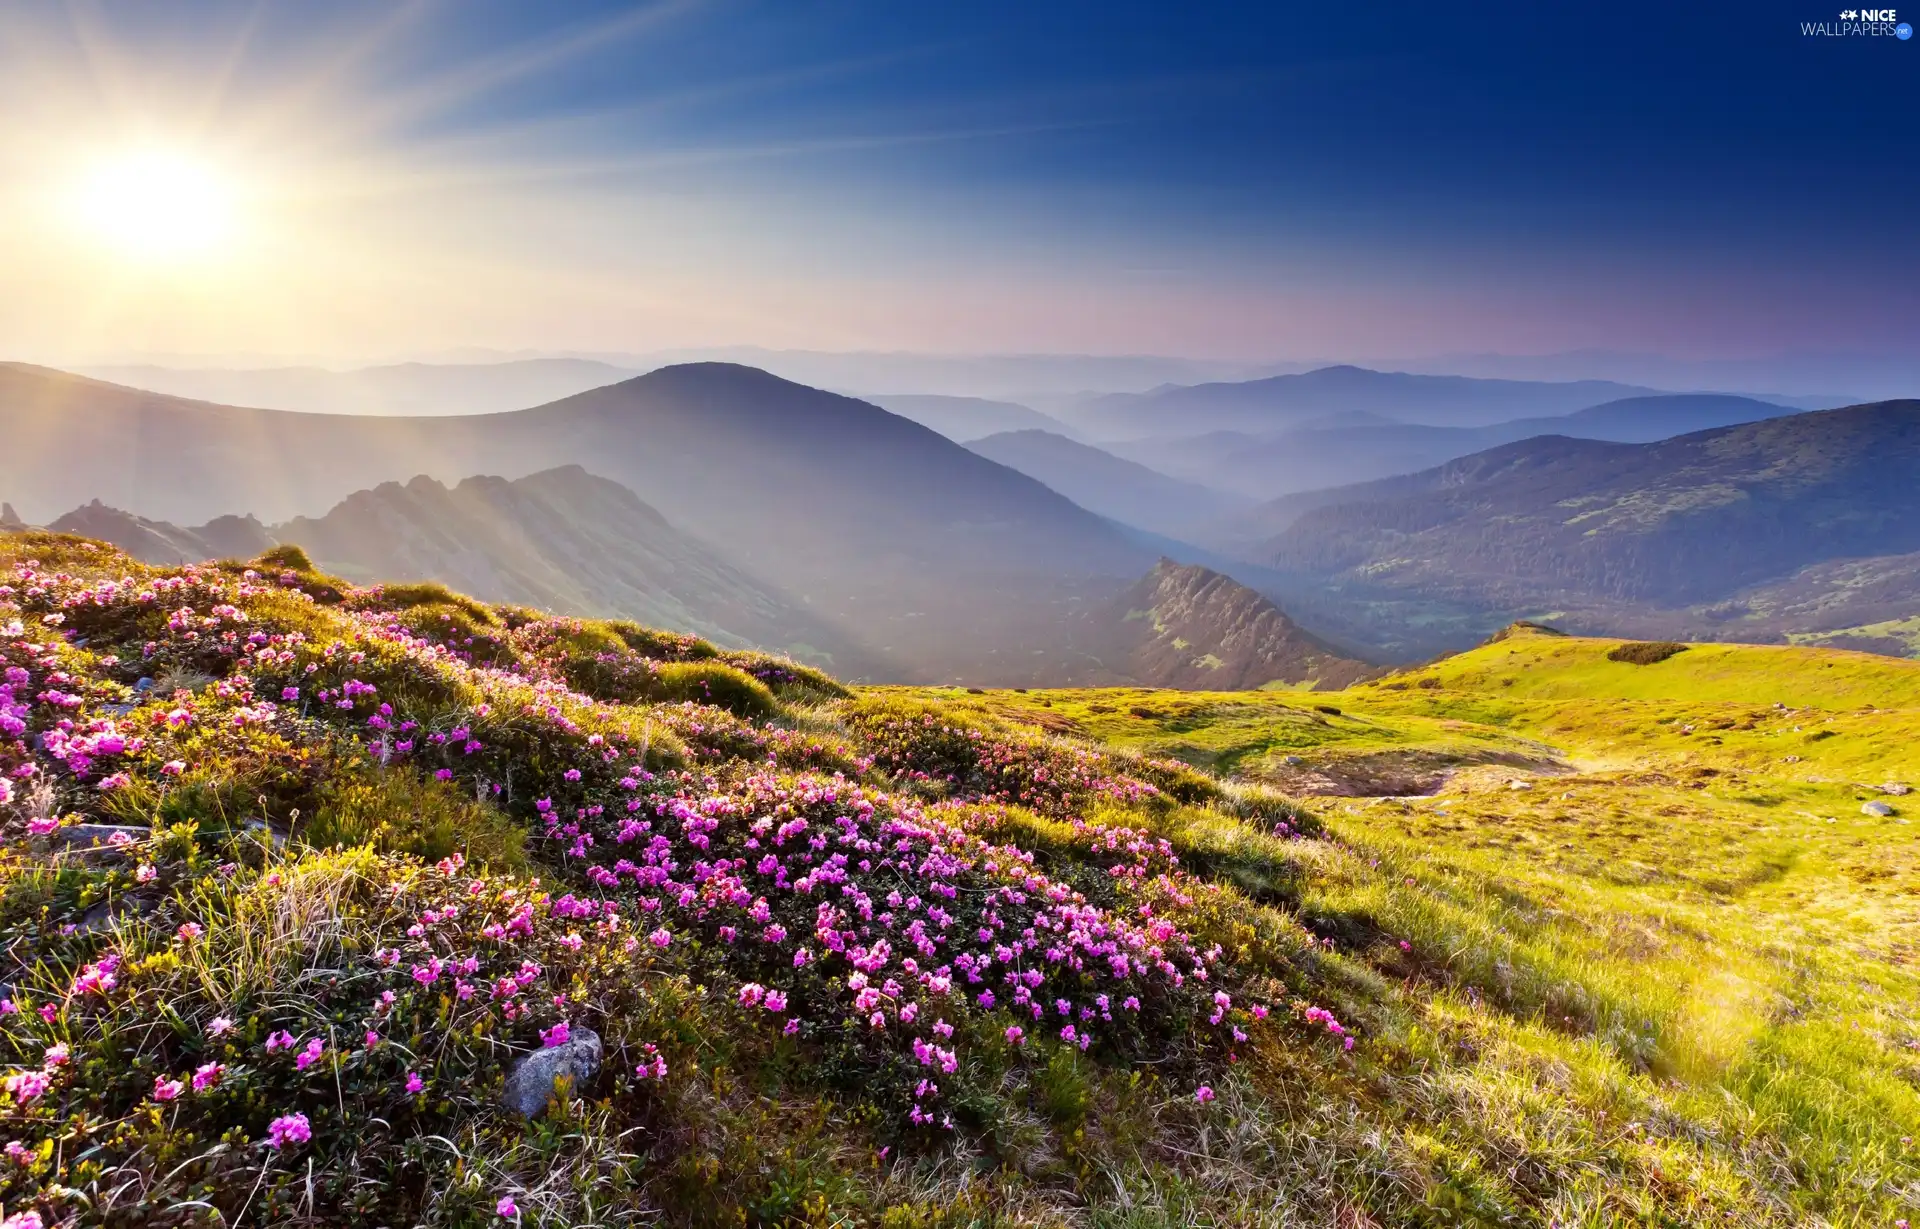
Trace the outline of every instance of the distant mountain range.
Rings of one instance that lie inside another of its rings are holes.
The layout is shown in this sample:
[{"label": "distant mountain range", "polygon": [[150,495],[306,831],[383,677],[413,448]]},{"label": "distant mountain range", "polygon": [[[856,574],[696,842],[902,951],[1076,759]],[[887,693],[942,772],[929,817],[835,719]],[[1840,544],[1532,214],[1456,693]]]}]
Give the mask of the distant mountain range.
[{"label": "distant mountain range", "polygon": [[347,368],[261,359],[183,357],[168,361],[75,367],[90,377],[213,402],[305,411],[441,415],[522,409],[668,366],[717,362],[752,366],[812,387],[850,391],[865,398],[897,392],[1033,404],[1069,404],[1095,392],[1144,390],[1160,386],[1270,374],[1261,365],[1164,357],[1043,354],[939,354],[900,352],[839,352],[723,346],[650,351],[550,354],[465,348],[420,361]]},{"label": "distant mountain range", "polygon": [[[1197,393],[1201,402],[1294,425],[1096,447],[1038,427],[989,433],[968,446],[885,408],[728,363],[673,366],[521,411],[432,417],[302,413],[200,402],[18,364],[0,364],[0,519],[45,521],[120,543],[151,559],[252,555],[261,541],[297,541],[354,577],[432,576],[488,597],[586,613],[616,613],[825,660],[852,677],[1022,685],[1096,678],[1206,685],[1194,661],[1217,683],[1299,655],[1229,642],[1228,628],[1260,624],[1251,644],[1287,642],[1285,614],[1262,622],[1227,574],[1309,621],[1325,654],[1394,660],[1455,648],[1520,615],[1603,633],[1773,640],[1790,637],[1920,650],[1914,401],[1792,415],[1766,399],[1663,393],[1566,406],[1614,387],[1464,380],[1336,369],[1258,381],[1269,393]],[[944,396],[888,398],[957,434],[982,421],[1049,421],[1025,405]],[[1212,568],[1213,581],[1143,577],[1163,554]],[[1260,484],[1317,485],[1249,508],[1239,494]],[[1545,398],[1550,412],[1470,421]],[[1123,615],[1133,609],[1161,610],[1150,636]],[[1116,404],[1123,420],[1151,398]],[[1177,404],[1193,387],[1154,395]]]},{"label": "distant mountain range", "polygon": [[999,433],[1027,430],[1047,431],[1066,436],[1076,435],[1075,429],[1060,420],[1021,404],[980,398],[924,394],[863,394],[860,398],[894,413],[920,423],[957,442],[964,442]]},{"label": "distant mountain range", "polygon": [[1260,499],[1414,472],[1506,443],[1542,435],[1629,442],[1649,442],[1691,432],[1794,413],[1788,408],[1758,399],[1712,394],[1664,394],[1611,401],[1561,416],[1524,418],[1477,427],[1453,427],[1390,422],[1368,412],[1350,411],[1337,418],[1267,435],[1218,432],[1182,439],[1156,439],[1110,445],[1110,450],[1186,479]]},{"label": "distant mountain range", "polygon": [[1199,435],[1220,430],[1259,434],[1300,427],[1331,414],[1361,412],[1404,423],[1434,426],[1473,427],[1525,417],[1555,416],[1611,401],[1654,394],[1660,390],[1593,380],[1560,383],[1479,379],[1386,372],[1350,366],[1332,366],[1313,371],[1249,381],[1164,387],[1147,393],[1104,395],[1085,404],[1074,420],[1096,441]]},{"label": "distant mountain range", "polygon": [[1083,507],[1129,525],[1175,536],[1248,507],[1252,501],[1168,476],[1142,465],[1045,430],[1022,430],[991,435],[966,444],[970,450],[1034,478]]},{"label": "distant mountain range", "polygon": [[1427,640],[1405,640],[1402,651],[1445,649],[1517,615],[1552,617],[1573,628],[1728,639],[1767,639],[1831,633],[1920,615],[1913,602],[1914,559],[1920,536],[1920,401],[1896,401],[1776,418],[1639,445],[1541,436],[1473,455],[1416,474],[1284,498],[1247,514],[1244,522],[1272,532],[1237,553],[1399,629],[1427,627]]}]

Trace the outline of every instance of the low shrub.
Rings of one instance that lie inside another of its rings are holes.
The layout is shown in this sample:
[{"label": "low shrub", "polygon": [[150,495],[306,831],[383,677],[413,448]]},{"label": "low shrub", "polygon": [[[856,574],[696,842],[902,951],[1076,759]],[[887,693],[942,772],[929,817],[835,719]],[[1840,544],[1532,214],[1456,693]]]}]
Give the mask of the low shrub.
[{"label": "low shrub", "polygon": [[778,702],[765,684],[738,668],[713,661],[665,663],[652,673],[646,698],[659,702],[689,702],[717,707],[744,718],[766,718],[780,711]]},{"label": "low shrub", "polygon": [[1657,664],[1688,650],[1688,645],[1675,642],[1625,642],[1615,647],[1607,653],[1608,660],[1642,666]]}]

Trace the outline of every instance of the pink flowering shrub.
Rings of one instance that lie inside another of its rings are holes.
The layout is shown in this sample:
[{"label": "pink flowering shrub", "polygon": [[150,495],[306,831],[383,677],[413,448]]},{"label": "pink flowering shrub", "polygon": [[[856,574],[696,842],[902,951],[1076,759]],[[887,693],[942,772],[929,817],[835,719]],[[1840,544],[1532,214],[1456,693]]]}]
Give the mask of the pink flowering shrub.
[{"label": "pink flowering shrub", "polygon": [[849,724],[875,766],[930,789],[937,796],[960,801],[980,801],[1022,806],[1046,815],[1066,816],[1097,801],[1133,803],[1158,796],[1158,786],[1120,771],[1114,758],[1092,750],[1007,731],[975,718],[908,701],[882,698],[861,700],[849,708]]},{"label": "pink flowering shrub", "polygon": [[[1064,1104],[1045,1084],[1143,1070],[1190,1089],[1292,1030],[1335,1053],[1352,1031],[1301,1027],[1293,970],[1264,951],[1216,884],[1188,873],[1176,846],[1151,828],[1200,789],[1179,773],[890,701],[855,699],[801,667],[639,629],[481,606],[427,585],[363,590],[317,575],[297,552],[249,564],[155,569],[46,539],[48,561],[11,564],[0,608],[0,831],[37,850],[21,800],[33,789],[59,821],[128,827],[52,877],[1,860],[0,926],[25,970],[0,1008],[0,1038],[33,1060],[4,1084],[9,1133],[32,1162],[0,1167],[0,1202],[37,1202],[53,1218],[120,1199],[200,1201],[258,1224],[282,1223],[310,1198],[365,1223],[415,1223],[436,1197],[482,1213],[504,1198],[432,1139],[483,1149],[531,1136],[497,1102],[514,1060],[594,1031],[606,1047],[602,1070],[570,1109],[647,1154],[646,1179],[688,1202],[745,1197],[702,1177],[701,1127],[737,1070],[847,1106],[876,1147],[912,1153],[992,1131],[1007,1098]],[[833,700],[851,736],[792,730],[778,720],[786,696]],[[586,1161],[615,1186],[637,1180],[611,1155]],[[584,1148],[585,1129],[538,1137],[540,1149]]]}]

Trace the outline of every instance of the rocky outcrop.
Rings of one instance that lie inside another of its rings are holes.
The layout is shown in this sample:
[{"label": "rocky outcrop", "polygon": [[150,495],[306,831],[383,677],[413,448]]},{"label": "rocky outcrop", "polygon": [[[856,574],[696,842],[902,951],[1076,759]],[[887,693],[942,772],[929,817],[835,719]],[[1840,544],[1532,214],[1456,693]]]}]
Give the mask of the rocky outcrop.
[{"label": "rocky outcrop", "polygon": [[597,1033],[587,1028],[573,1028],[566,1042],[529,1053],[517,1061],[507,1078],[502,1099],[507,1108],[530,1118],[544,1113],[549,1103],[556,1098],[571,1099],[599,1073],[603,1056],[603,1044]]},{"label": "rocky outcrop", "polygon": [[1143,685],[1206,690],[1245,690],[1273,683],[1338,688],[1373,674],[1376,668],[1352,658],[1300,627],[1267,597],[1225,575],[1206,568],[1163,559],[1099,618],[1105,659],[1113,669]]}]

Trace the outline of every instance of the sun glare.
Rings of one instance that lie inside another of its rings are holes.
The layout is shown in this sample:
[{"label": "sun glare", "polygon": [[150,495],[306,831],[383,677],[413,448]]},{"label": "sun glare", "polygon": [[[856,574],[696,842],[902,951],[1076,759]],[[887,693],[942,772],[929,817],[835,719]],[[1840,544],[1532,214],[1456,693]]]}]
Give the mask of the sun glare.
[{"label": "sun glare", "polygon": [[232,237],[236,222],[233,186],[213,168],[189,156],[162,150],[143,150],[116,155],[97,164],[80,184],[75,203],[77,221],[92,237],[113,247],[119,255],[147,261],[166,262],[210,256]]}]

